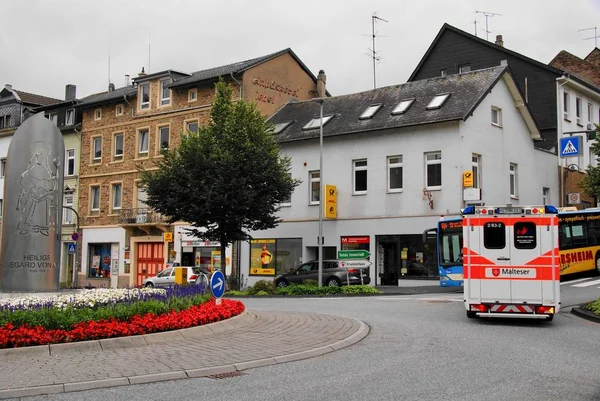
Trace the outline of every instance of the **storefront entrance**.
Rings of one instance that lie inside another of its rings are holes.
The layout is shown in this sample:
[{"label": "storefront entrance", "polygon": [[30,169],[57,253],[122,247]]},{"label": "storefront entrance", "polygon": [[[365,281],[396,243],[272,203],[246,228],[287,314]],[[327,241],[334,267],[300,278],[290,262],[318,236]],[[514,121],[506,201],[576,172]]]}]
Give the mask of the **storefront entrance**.
[{"label": "storefront entrance", "polygon": [[405,235],[395,235],[377,236],[376,238],[378,253],[378,257],[384,260],[377,261],[377,265],[381,267],[378,272],[382,285],[398,285],[398,280],[405,279],[432,278],[438,277],[434,249],[430,244],[423,244],[421,234],[412,235],[409,234]]},{"label": "storefront entrance", "polygon": [[137,276],[136,285],[141,286],[144,279],[148,277],[155,276],[164,266],[164,242],[159,242],[141,243],[141,242],[137,244]]}]

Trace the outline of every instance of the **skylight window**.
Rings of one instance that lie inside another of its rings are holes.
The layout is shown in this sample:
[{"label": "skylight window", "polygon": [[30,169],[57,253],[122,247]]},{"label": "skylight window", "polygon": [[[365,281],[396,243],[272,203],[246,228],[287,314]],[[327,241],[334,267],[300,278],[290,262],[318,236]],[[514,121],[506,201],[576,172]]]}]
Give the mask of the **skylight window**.
[{"label": "skylight window", "polygon": [[[318,118],[314,118],[308,123],[303,127],[303,130],[309,130],[319,128],[321,124],[321,117],[316,117]],[[329,115],[327,116],[323,116],[323,127],[333,116],[334,115]]]},{"label": "skylight window", "polygon": [[400,102],[392,112],[392,115],[402,114],[406,112],[410,107],[413,103],[415,99],[413,98],[414,99],[403,100]]},{"label": "skylight window", "polygon": [[445,93],[447,94],[442,94],[436,95],[428,105],[426,108],[428,110],[441,108],[447,99],[449,96],[450,98],[450,93]]},{"label": "skylight window", "polygon": [[382,106],[382,104],[376,104],[374,105],[370,105],[362,114],[359,118],[360,119],[369,119],[373,117]]},{"label": "skylight window", "polygon": [[278,134],[280,133],[288,127],[292,122],[293,121],[284,121],[286,122],[277,123],[275,124],[274,129],[274,134]]}]

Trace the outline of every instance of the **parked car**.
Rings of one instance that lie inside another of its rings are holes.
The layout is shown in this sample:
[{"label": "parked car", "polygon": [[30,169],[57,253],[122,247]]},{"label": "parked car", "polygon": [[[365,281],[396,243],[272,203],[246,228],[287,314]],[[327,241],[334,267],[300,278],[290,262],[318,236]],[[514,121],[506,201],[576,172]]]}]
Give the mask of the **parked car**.
[{"label": "parked car", "polygon": [[[322,283],[326,286],[338,286],[350,284],[351,285],[361,285],[361,269],[362,271],[362,284],[366,285],[370,283],[368,268],[359,269],[355,268],[347,269],[339,266],[339,260],[323,260],[323,266]],[[318,281],[318,261],[314,260],[305,263],[287,273],[280,275],[275,278],[275,285],[278,287],[285,287],[292,283],[299,284],[308,279]]]},{"label": "parked car", "polygon": [[185,267],[178,266],[176,267],[169,267],[161,271],[155,276],[147,278],[143,281],[143,286],[152,288],[155,287],[168,287],[175,284],[175,270],[178,268],[183,268],[187,269],[187,278],[188,284],[196,284],[205,283],[204,278],[205,275],[207,279],[211,276],[206,270],[198,267],[185,266]]}]

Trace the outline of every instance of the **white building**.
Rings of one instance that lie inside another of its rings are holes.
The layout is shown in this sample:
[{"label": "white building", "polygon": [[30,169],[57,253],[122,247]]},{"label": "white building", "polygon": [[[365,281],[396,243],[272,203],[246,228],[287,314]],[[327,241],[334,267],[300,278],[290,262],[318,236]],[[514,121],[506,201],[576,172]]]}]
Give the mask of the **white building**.
[{"label": "white building", "polygon": [[[435,277],[438,273],[433,247],[421,241],[423,231],[434,226],[441,216],[460,215],[460,209],[471,203],[498,204],[539,204],[558,197],[558,174],[555,154],[534,148],[534,141],[541,139],[539,131],[515,83],[509,67],[503,66],[434,78],[348,95],[323,99],[323,172],[319,173],[320,104],[309,101],[288,104],[272,117],[281,152],[292,159],[292,176],[303,181],[280,211],[281,222],[277,228],[251,233],[254,240],[241,246],[239,271],[248,285],[287,271],[301,262],[318,258],[319,182],[337,187],[337,219],[325,219],[323,225],[323,258],[335,258],[340,249],[365,249],[371,252],[370,285],[396,285],[399,279],[421,276]],[[260,256],[263,245],[274,256],[269,266],[261,266]],[[462,188],[464,172],[473,172],[473,187]]]}]

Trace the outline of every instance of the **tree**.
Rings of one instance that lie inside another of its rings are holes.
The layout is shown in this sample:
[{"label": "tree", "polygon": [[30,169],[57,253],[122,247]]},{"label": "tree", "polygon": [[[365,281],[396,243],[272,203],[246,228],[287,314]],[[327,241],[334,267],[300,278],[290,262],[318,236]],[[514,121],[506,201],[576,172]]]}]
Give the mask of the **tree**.
[{"label": "tree", "polygon": [[[597,200],[600,195],[600,165],[596,166],[592,165],[590,159],[590,164],[587,168],[585,177],[579,182],[579,185],[584,191],[587,195]],[[592,152],[596,159],[600,158],[600,144],[597,139],[600,134],[600,125],[596,124],[595,141],[591,146]]]},{"label": "tree", "polygon": [[277,227],[279,220],[276,213],[280,210],[280,204],[290,197],[294,189],[301,182],[292,178],[290,173],[291,159],[279,155],[279,147],[273,137],[273,127],[257,109],[254,104],[243,101],[232,102],[232,87],[221,80],[216,85],[216,95],[212,106],[210,123],[199,127],[197,133],[189,132],[182,134],[180,147],[163,152],[164,157],[154,164],[153,168],[141,170],[141,182],[148,192],[147,204],[168,218],[169,222],[184,221],[193,226],[188,231],[198,238],[221,242],[221,271],[225,274],[225,248],[236,241],[243,241],[251,239],[250,231]]}]

